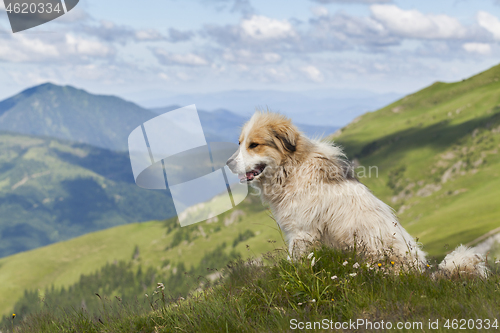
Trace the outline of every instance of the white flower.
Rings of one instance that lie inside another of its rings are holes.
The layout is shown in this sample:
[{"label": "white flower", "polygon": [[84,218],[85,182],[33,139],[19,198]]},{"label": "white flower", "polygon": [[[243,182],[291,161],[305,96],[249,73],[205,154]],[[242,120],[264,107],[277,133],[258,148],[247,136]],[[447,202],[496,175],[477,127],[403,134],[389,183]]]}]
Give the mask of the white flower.
[{"label": "white flower", "polygon": [[368,268],[372,267],[371,266],[370,263],[367,263],[366,266]]},{"label": "white flower", "polygon": [[146,292],[145,297],[148,297],[148,294]]},{"label": "white flower", "polygon": [[314,253],[312,251],[307,257],[307,259],[311,259],[313,257]]},{"label": "white flower", "polygon": [[313,267],[314,266],[316,262],[316,258],[314,256],[311,262],[311,267]]},{"label": "white flower", "polygon": [[312,299],[311,302],[314,303],[317,301],[314,299]]},{"label": "white flower", "polygon": [[348,262],[347,260],[343,262],[343,266],[345,266],[349,263]]},{"label": "white flower", "polygon": [[354,269],[356,269],[360,267],[360,265],[356,262],[353,266]]},{"label": "white flower", "polygon": [[298,303],[299,306],[303,304],[304,303]]},{"label": "white flower", "polygon": [[157,289],[159,289],[164,290],[165,288],[163,283],[157,283]]},{"label": "white flower", "polygon": [[337,276],[335,275],[330,278],[333,280],[337,279]]},{"label": "white flower", "polygon": [[498,264],[500,263],[500,260],[497,260],[493,263]]},{"label": "white flower", "polygon": [[358,274],[356,273],[355,273],[348,274],[352,277],[354,277]]}]

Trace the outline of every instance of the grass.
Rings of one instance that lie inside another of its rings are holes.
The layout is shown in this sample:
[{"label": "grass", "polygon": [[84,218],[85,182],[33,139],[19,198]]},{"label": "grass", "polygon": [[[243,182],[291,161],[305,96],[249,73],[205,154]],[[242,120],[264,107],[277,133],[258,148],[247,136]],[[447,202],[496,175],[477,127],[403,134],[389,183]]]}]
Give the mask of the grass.
[{"label": "grass", "polygon": [[195,293],[186,299],[169,299],[164,290],[158,289],[155,294],[141,300],[150,303],[150,312],[134,313],[134,305],[121,304],[119,300],[103,300],[101,314],[92,316],[81,310],[59,312],[50,310],[27,318],[20,324],[18,332],[290,332],[309,322],[312,328],[330,329],[343,322],[354,322],[361,324],[352,331],[361,331],[383,321],[386,326],[390,323],[395,331],[409,331],[397,328],[398,323],[413,325],[413,329],[419,328],[420,322],[423,330],[428,330],[430,323],[437,323],[440,328],[435,331],[446,331],[446,321],[451,326],[463,319],[474,319],[476,328],[480,320],[490,319],[490,325],[499,324],[495,320],[500,314],[498,285],[500,280],[496,272],[486,280],[464,276],[450,278],[433,278],[434,267],[423,273],[399,270],[396,264],[384,261],[372,262],[354,250],[342,251],[324,247],[315,249],[309,257],[297,262],[288,262],[281,251],[266,255],[263,262],[258,260],[241,261],[229,264],[223,272],[223,276],[217,285]]},{"label": "grass", "polygon": [[[367,113],[341,130],[333,139],[344,147],[348,157],[357,159],[362,166],[377,166],[379,176],[361,179],[376,195],[396,209],[403,226],[423,243],[426,251],[433,255],[442,256],[457,245],[470,242],[500,225],[500,212],[498,208],[500,164],[500,132],[496,129],[500,127],[500,80],[500,66],[496,66],[465,81],[450,83],[436,83],[375,112]],[[460,169],[444,182],[443,175],[457,162],[464,162]],[[431,185],[439,189],[427,195],[419,194],[419,190]],[[404,170],[396,180],[392,178],[397,170]]]},{"label": "grass", "polygon": [[[9,314],[15,302],[22,296],[25,289],[42,291],[48,287],[55,286],[56,288],[67,287],[79,280],[81,274],[93,273],[108,263],[119,261],[129,261],[137,245],[140,255],[134,262],[136,269],[140,266],[144,268],[151,266],[169,273],[180,262],[184,262],[186,268],[198,265],[203,253],[211,251],[224,242],[228,245],[225,252],[229,253],[233,249],[245,258],[272,250],[275,245],[265,240],[280,241],[275,222],[271,219],[257,197],[249,196],[246,201],[238,206],[239,216],[235,218],[230,218],[234,211],[227,212],[219,216],[217,221],[180,228],[176,219],[130,224],[88,234],[80,237],[0,259],[0,317]],[[248,230],[256,236],[232,246],[237,238]],[[171,247],[172,242],[178,232],[183,237],[176,246]],[[185,240],[189,234],[190,240]],[[251,250],[246,249],[248,244]],[[168,265],[163,264],[168,261]]]}]

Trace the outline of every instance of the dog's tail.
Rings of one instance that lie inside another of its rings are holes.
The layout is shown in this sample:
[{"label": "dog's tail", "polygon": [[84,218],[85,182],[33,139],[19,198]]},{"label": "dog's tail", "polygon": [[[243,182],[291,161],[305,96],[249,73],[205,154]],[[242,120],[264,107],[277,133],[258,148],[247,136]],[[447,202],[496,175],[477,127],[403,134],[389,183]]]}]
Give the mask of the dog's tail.
[{"label": "dog's tail", "polygon": [[447,276],[453,276],[466,275],[477,276],[485,278],[489,275],[489,270],[486,266],[485,259],[483,255],[476,252],[475,249],[462,245],[460,245],[452,252],[445,257],[438,267],[440,271],[438,274],[443,274]]}]

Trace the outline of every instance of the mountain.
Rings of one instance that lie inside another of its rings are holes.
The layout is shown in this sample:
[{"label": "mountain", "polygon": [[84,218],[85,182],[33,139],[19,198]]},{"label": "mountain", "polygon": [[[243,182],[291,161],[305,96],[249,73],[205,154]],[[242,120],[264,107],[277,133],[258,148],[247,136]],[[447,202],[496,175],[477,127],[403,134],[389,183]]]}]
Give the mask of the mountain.
[{"label": "mountain", "polygon": [[433,255],[442,254],[461,243],[474,245],[484,240],[500,226],[500,105],[500,65],[465,80],[452,83],[437,82],[422,90],[407,96],[375,112],[365,114],[337,132],[331,138],[344,146],[348,156],[355,159],[361,174],[360,180],[365,183],[381,198],[395,208],[405,228],[424,245],[424,250]]},{"label": "mountain", "polygon": [[[99,147],[114,150],[127,151],[128,136],[132,130],[146,121],[153,118],[159,114],[179,108],[177,105],[149,110],[115,96],[94,95],[71,86],[60,86],[49,83],[45,83],[25,90],[18,94],[0,102],[0,130],[38,136],[47,136],[89,144]],[[218,109],[212,112],[200,110],[199,113],[207,140],[236,142],[241,127],[248,117],[238,115],[223,109]],[[321,136],[333,133],[339,127],[325,126],[301,125],[301,129],[305,131],[308,135]],[[193,100],[186,99],[186,105],[194,104]]]},{"label": "mountain", "polygon": [[[218,109],[211,111],[207,111],[198,109],[198,112],[200,119],[207,141],[214,141],[237,142],[240,134],[241,128],[246,121],[248,121],[249,117],[242,116],[225,109]],[[308,137],[319,138],[335,132],[340,127],[308,125],[296,123],[300,130],[304,132]],[[150,109],[155,113],[160,114],[174,110],[180,107],[179,105],[172,105],[166,107]]]},{"label": "mountain", "polygon": [[[145,272],[148,266],[160,270],[166,277],[178,273],[181,277],[180,285],[186,278],[180,268],[179,264],[188,269],[199,266],[203,257],[221,246],[225,254],[235,253],[244,258],[269,251],[282,246],[283,242],[274,222],[268,215],[257,196],[250,195],[234,210],[226,212],[208,221],[180,228],[176,218],[163,221],[154,221],[143,223],[134,223],[87,234],[79,237],[0,259],[0,316],[10,313],[16,301],[22,297],[25,290],[43,290],[53,286],[58,289],[72,285],[79,282],[81,274],[91,274],[107,264],[122,261],[128,262],[133,258],[134,271],[141,267]],[[214,273],[203,267],[203,275]],[[80,306],[82,302],[81,298],[75,306]],[[152,282],[167,282],[164,280],[155,280]],[[95,297],[93,292],[89,297]]]},{"label": "mountain", "polygon": [[127,151],[127,138],[131,131],[145,121],[153,118],[155,114],[135,104],[113,96],[94,95],[70,86],[60,86],[49,83],[27,89],[16,95],[0,102],[0,130],[4,130],[24,134],[40,136],[47,136],[79,142],[109,149]]},{"label": "mountain", "polygon": [[156,191],[139,188],[134,181],[128,154],[50,138],[35,137],[9,133],[0,133],[0,257],[75,237],[86,233],[132,222],[167,218],[175,215],[171,198],[168,191]]},{"label": "mountain", "polygon": [[151,99],[145,99],[146,93],[138,94],[130,94],[126,96],[136,101],[141,105],[152,107],[164,105],[181,105],[196,104],[200,109],[213,110],[220,108],[229,110],[248,119],[256,108],[267,109],[282,113],[292,118],[298,123],[321,126],[338,127],[344,126],[358,116],[368,111],[376,110],[402,97],[404,94],[394,93],[376,93],[364,90],[333,89],[305,91],[253,90],[236,90],[199,94],[185,94],[173,95],[166,92],[162,93],[158,92],[155,94],[166,96],[161,98]]}]

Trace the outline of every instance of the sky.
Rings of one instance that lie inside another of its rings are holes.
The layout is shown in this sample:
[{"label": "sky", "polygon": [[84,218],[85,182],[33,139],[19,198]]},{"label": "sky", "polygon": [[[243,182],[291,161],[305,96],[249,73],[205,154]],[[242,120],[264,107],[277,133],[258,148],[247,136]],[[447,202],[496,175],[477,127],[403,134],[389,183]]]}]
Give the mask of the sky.
[{"label": "sky", "polygon": [[98,0],[81,0],[73,10],[53,21],[26,31],[12,34],[4,5],[0,0],[0,100],[28,87],[49,81],[58,84],[68,84],[99,94],[114,94],[136,101],[158,98],[169,95],[192,93],[211,93],[229,90],[331,91],[344,89],[365,90],[381,93],[394,92],[404,94],[414,92],[436,81],[457,81],[483,71],[500,61],[500,0],[404,0],[266,0],[144,0],[138,1]]}]

